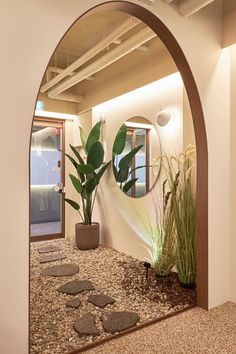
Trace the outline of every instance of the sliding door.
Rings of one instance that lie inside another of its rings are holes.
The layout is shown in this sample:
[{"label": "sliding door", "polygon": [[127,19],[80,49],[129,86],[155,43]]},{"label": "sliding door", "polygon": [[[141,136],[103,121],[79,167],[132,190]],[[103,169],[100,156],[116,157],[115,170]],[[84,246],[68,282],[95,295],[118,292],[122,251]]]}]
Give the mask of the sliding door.
[{"label": "sliding door", "polygon": [[60,121],[52,120],[35,119],[33,124],[31,146],[30,177],[30,233],[31,241],[41,240],[64,237],[64,204],[62,194],[57,192],[58,187],[64,187],[65,171],[64,156],[61,152],[64,148],[64,122]]}]

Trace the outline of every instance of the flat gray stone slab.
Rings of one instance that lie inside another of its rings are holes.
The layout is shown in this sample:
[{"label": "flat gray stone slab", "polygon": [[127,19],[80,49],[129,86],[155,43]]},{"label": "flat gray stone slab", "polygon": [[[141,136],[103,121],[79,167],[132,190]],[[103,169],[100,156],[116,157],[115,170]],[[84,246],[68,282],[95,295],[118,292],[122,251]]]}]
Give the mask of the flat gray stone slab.
[{"label": "flat gray stone slab", "polygon": [[101,294],[97,295],[90,295],[88,298],[88,302],[92,303],[92,304],[101,308],[103,308],[107,306],[108,304],[112,304],[116,301],[114,299],[104,294]]},{"label": "flat gray stone slab", "polygon": [[120,312],[114,312],[106,316],[107,318],[103,320],[103,327],[106,332],[111,333],[120,332],[128,329],[134,326],[139,322],[140,318],[138,314],[133,312],[129,312],[124,311]]},{"label": "flat gray stone slab", "polygon": [[79,268],[77,265],[71,264],[63,264],[59,265],[55,265],[47,268],[43,270],[42,274],[46,276],[61,277],[66,276],[70,276],[75,274],[79,272]]},{"label": "flat gray stone slab", "polygon": [[46,246],[44,247],[38,248],[38,252],[41,254],[42,253],[46,253],[53,252],[61,250],[61,248],[57,246],[53,245],[48,245],[50,246]]},{"label": "flat gray stone slab", "polygon": [[85,335],[86,336],[96,336],[100,334],[99,331],[95,325],[95,316],[89,312],[82,317],[78,319],[74,325],[74,328],[75,330],[78,334],[81,337]]},{"label": "flat gray stone slab", "polygon": [[76,295],[84,291],[88,291],[93,290],[95,289],[91,281],[87,280],[74,280],[76,281],[71,281],[66,283],[58,288],[58,292],[72,295]]},{"label": "flat gray stone slab", "polygon": [[81,304],[81,302],[79,298],[74,298],[70,300],[66,303],[66,307],[78,308]]},{"label": "flat gray stone slab", "polygon": [[45,255],[41,256],[40,260],[39,258],[39,263],[45,263],[54,261],[61,260],[66,258],[66,256],[58,254],[57,255],[53,254],[51,256],[51,254],[49,255]]}]

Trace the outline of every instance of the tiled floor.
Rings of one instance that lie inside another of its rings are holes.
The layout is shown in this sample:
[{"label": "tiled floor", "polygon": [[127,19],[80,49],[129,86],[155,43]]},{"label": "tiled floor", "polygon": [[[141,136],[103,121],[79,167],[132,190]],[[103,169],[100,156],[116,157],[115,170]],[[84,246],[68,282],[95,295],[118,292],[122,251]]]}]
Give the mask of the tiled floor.
[{"label": "tiled floor", "polygon": [[45,223],[31,224],[31,236],[47,235],[61,233],[61,222],[49,222]]}]

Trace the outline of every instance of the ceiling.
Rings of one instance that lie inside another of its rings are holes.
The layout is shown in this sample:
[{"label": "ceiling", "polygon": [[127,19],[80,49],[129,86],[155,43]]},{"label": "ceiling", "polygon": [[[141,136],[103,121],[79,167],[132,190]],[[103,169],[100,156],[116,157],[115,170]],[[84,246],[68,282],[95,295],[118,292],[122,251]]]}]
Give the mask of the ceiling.
[{"label": "ceiling", "polygon": [[[84,109],[88,109],[88,105],[92,106],[93,102],[88,96],[94,96],[94,92],[104,90],[101,85],[109,85],[113,81],[122,80],[123,73],[133,72],[134,66],[137,73],[137,77],[142,76],[141,80],[130,80],[135,82],[133,86],[123,84],[125,89],[113,90],[112,96],[120,94],[153,81],[153,75],[147,74],[146,80],[140,72],[143,68],[144,63],[149,63],[156,70],[153,60],[166,60],[163,56],[163,52],[171,58],[166,48],[157,36],[145,24],[125,13],[117,11],[102,11],[85,17],[77,21],[69,30],[63,38],[56,49],[50,61],[44,77],[41,92],[45,95],[54,100],[62,100],[75,102]],[[120,35],[116,38],[104,46],[106,39],[118,30]],[[93,104],[97,104],[106,99],[112,98],[110,89],[110,93],[102,96]],[[86,56],[99,45],[102,46],[84,61],[82,59]],[[70,64],[74,66],[72,71],[67,73],[64,71],[70,69]],[[176,67],[170,69],[166,74],[176,71]],[[107,55],[112,55],[112,60],[106,60]],[[91,67],[92,73],[91,75],[86,74]],[[72,80],[74,82],[68,86],[66,83]],[[126,29],[119,32],[119,30],[122,26]],[[78,61],[81,61],[78,66],[74,64]],[[79,76],[79,80],[75,78]],[[84,72],[86,73],[80,77]]]}]

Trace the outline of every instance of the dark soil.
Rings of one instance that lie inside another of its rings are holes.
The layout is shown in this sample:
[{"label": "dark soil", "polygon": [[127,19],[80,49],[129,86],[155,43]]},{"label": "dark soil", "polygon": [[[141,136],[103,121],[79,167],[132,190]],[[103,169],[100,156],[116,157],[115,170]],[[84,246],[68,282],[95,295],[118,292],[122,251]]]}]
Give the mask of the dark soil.
[{"label": "dark soil", "polygon": [[128,263],[123,263],[122,266],[124,268],[126,276],[124,278],[122,282],[122,287],[126,290],[127,296],[134,292],[141,294],[150,301],[168,304],[170,308],[174,308],[178,305],[184,306],[196,304],[196,289],[192,289],[184,288],[181,285],[176,272],[171,272],[167,277],[157,276],[151,267],[148,271],[148,277],[146,280],[146,269],[142,263],[135,260]]}]

